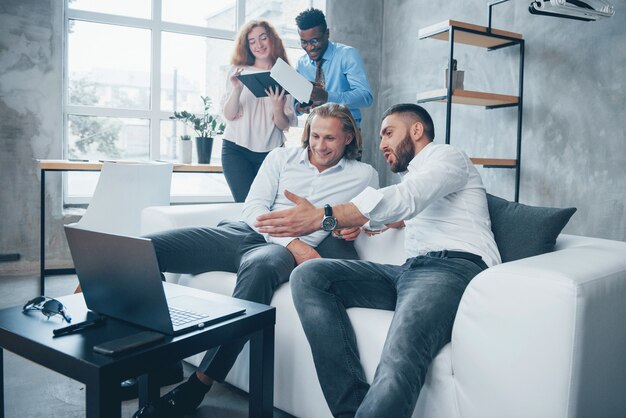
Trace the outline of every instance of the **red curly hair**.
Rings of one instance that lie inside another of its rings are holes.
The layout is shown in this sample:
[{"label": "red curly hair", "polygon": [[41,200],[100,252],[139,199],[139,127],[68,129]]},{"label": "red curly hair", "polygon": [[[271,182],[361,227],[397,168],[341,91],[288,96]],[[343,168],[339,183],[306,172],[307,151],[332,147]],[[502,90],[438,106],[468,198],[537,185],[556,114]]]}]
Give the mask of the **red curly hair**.
[{"label": "red curly hair", "polygon": [[235,41],[235,49],[231,57],[231,64],[236,66],[241,65],[253,65],[255,62],[255,58],[249,47],[248,40],[249,33],[256,27],[261,27],[266,31],[267,35],[271,42],[272,48],[271,56],[273,65],[280,56],[285,62],[289,63],[283,43],[276,30],[272,24],[264,20],[251,20],[244,24],[240,30]]}]

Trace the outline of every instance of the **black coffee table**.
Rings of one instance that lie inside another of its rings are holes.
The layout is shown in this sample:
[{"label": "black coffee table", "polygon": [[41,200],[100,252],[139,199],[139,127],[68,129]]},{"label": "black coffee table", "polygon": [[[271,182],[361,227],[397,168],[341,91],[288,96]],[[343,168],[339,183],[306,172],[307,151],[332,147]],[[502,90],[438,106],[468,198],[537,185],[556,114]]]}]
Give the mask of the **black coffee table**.
[{"label": "black coffee table", "polygon": [[[131,377],[140,376],[139,406],[159,397],[159,385],[149,376],[167,364],[172,363],[244,335],[250,337],[250,378],[249,417],[271,417],[273,413],[273,381],[275,308],[268,306],[176,285],[164,283],[167,297],[189,294],[246,308],[245,314],[198,331],[175,337],[168,337],[163,341],[118,357],[111,357],[98,354],[91,351],[94,345],[145,330],[123,321],[108,318],[102,326],[88,329],[76,334],[53,338],[52,330],[65,325],[58,315],[48,320],[38,311],[22,313],[21,306],[0,310],[0,418],[4,418],[4,376],[2,348],[87,385],[86,386],[86,417],[121,417],[120,382]],[[83,321],[87,315],[87,310],[81,293],[57,298],[65,304],[75,323]]]}]

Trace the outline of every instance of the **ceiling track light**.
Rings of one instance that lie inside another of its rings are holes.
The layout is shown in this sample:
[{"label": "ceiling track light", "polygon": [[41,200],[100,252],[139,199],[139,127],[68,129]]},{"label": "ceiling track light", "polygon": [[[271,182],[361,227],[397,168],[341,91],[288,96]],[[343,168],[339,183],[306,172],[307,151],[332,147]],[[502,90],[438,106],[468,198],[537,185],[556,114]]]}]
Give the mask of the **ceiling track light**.
[{"label": "ceiling track light", "polygon": [[613,6],[605,2],[586,0],[535,0],[529,6],[529,12],[532,14],[559,17],[585,21],[592,21],[613,16],[614,12]]},{"label": "ceiling track light", "polygon": [[[614,7],[606,0],[533,0],[528,7],[531,14],[579,20],[588,22],[613,16],[615,12]],[[493,6],[502,3],[510,1],[508,0],[492,0],[488,5],[488,22],[487,31],[491,32],[492,10]]]}]

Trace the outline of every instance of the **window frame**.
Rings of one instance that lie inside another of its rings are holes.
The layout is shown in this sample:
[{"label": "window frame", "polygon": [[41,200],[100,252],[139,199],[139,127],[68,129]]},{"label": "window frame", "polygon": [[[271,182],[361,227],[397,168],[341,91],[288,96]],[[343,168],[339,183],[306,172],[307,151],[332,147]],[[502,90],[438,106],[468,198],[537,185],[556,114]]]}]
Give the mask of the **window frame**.
[{"label": "window frame", "polygon": [[[69,138],[69,115],[84,116],[134,118],[149,120],[149,160],[159,160],[161,153],[160,145],[161,122],[169,119],[172,111],[161,111],[161,58],[162,36],[164,32],[234,41],[240,28],[245,22],[246,0],[236,0],[235,9],[236,21],[234,30],[214,29],[185,24],[162,21],[162,0],[151,0],[152,13],[150,18],[129,17],[105,13],[80,10],[70,8],[69,0],[64,0],[63,75],[63,127],[62,150],[63,158],[68,158],[66,148]],[[70,23],[73,20],[151,30],[150,50],[150,105],[148,110],[112,108],[97,106],[74,105],[69,103],[69,63],[68,44]],[[232,196],[194,195],[194,197],[187,196],[173,197],[173,202],[195,203],[232,201]],[[63,200],[65,205],[82,205],[89,201],[90,196],[68,195],[67,175],[63,175]],[[300,48],[299,42],[291,40],[282,40],[287,48]],[[316,0],[308,0],[308,7],[312,7]]]}]

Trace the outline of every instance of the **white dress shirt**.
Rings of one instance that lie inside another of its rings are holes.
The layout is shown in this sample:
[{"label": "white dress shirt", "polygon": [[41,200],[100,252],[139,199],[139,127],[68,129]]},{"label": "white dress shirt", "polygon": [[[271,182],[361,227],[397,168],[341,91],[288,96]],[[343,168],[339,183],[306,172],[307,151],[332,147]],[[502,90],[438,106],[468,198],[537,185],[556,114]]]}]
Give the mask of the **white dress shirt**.
[{"label": "white dress shirt", "polygon": [[[237,114],[234,120],[227,121],[223,138],[255,152],[267,152],[282,145],[286,139],[284,133],[274,124],[273,105],[270,97],[257,98],[248,88],[244,86],[239,99],[239,105]],[[289,122],[289,126],[297,126],[297,116],[294,109],[294,102],[290,94],[286,97],[283,110]],[[222,110],[233,89],[232,84],[229,79],[231,74],[235,71],[237,67],[232,67],[228,75],[225,93],[221,100]],[[241,66],[245,69],[257,70],[248,66]]]},{"label": "white dress shirt", "polygon": [[[277,148],[268,154],[261,167],[252,185],[245,202],[243,210],[243,219],[251,228],[258,230],[254,226],[257,217],[265,212],[287,209],[295,205],[283,195],[285,189],[307,199],[314,205],[319,207],[327,204],[336,205],[350,200],[367,187],[377,188],[379,183],[378,174],[374,168],[367,164],[343,158],[334,166],[321,172],[309,161],[307,149],[299,148]],[[299,238],[309,246],[316,247],[329,233],[321,230]],[[270,237],[263,233],[267,241],[286,246],[295,238]]]},{"label": "white dress shirt", "polygon": [[401,183],[377,190],[368,188],[352,200],[362,214],[369,219],[370,227],[374,228],[397,221],[404,220],[406,225],[405,238],[405,249],[411,257],[423,255],[431,251],[452,250],[469,252],[481,256],[488,266],[498,265],[501,261],[491,228],[485,189],[479,174],[469,158],[461,151],[450,145],[430,143],[413,158],[403,176]]}]

